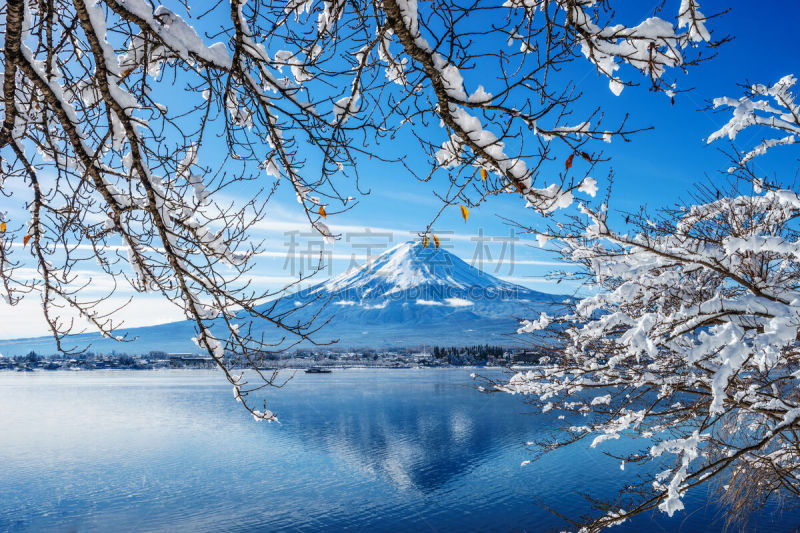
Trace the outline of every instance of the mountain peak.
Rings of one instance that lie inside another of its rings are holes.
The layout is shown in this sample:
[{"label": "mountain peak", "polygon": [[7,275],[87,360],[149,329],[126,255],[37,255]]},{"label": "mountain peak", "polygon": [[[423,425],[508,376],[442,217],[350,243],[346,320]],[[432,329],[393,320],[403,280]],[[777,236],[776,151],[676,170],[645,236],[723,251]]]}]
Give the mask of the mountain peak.
[{"label": "mountain peak", "polygon": [[445,290],[450,292],[457,291],[461,292],[475,289],[507,291],[517,287],[483,272],[468,264],[447,250],[430,245],[426,247],[419,241],[409,241],[394,246],[356,269],[344,273],[310,290],[311,294],[322,291],[333,293],[348,293],[346,298],[350,300],[374,299],[384,297],[411,290],[415,290],[422,299],[441,293]]}]

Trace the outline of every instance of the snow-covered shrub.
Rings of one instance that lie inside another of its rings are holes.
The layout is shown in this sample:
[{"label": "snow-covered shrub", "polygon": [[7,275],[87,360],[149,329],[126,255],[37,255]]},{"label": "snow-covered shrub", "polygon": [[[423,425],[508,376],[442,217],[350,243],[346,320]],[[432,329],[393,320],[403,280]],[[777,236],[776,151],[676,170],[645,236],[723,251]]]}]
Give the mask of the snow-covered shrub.
[{"label": "snow-covered shrub", "polygon": [[[564,414],[569,425],[556,429],[555,439],[541,443],[541,453],[580,441],[602,450],[606,441],[624,436],[639,440],[645,450],[618,457],[627,464],[645,463],[643,482],[621,489],[626,506],[587,523],[588,530],[600,529],[647,510],[658,509],[671,515],[683,508],[682,498],[689,487],[707,484],[725,488],[723,495],[736,517],[744,517],[772,497],[795,499],[800,492],[800,199],[798,187],[771,185],[757,178],[747,163],[773,144],[766,141],[740,159],[735,156],[734,180],[724,187],[709,185],[698,189],[693,202],[649,216],[645,212],[629,215],[623,231],[611,229],[606,205],[594,210],[584,206],[568,226],[555,227],[550,237],[560,242],[563,260],[582,267],[580,274],[594,289],[591,295],[577,300],[567,314],[523,321],[520,334],[558,325],[564,344],[562,356],[529,372],[522,372],[495,387],[508,392],[524,394],[544,411]],[[719,99],[716,104],[734,105],[734,118],[712,138],[760,125],[796,132],[800,119],[790,89],[795,77],[787,76],[771,88],[755,85],[752,93],[773,96],[786,108],[781,112],[762,101]],[[653,468],[667,456],[675,459],[655,474]],[[780,117],[763,119],[754,110],[764,111]],[[580,427],[572,425],[579,414],[586,417]]]}]

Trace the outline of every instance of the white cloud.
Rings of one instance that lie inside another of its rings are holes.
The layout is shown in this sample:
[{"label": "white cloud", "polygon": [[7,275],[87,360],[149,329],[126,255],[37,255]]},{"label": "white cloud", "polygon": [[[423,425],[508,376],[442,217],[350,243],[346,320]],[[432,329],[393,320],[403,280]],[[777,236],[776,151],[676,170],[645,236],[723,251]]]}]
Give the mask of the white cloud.
[{"label": "white cloud", "polygon": [[[0,299],[0,339],[10,339],[43,336],[51,334],[42,312],[41,301],[34,295],[25,298],[16,305],[10,306]],[[120,325],[124,328],[154,325],[184,319],[182,311],[158,295],[136,295],[133,299],[118,315]],[[74,328],[75,333],[96,331],[74,311],[68,308],[59,310],[60,319],[66,323],[71,319],[75,319]],[[116,295],[103,302],[103,309],[110,311],[128,302],[128,295]]]}]

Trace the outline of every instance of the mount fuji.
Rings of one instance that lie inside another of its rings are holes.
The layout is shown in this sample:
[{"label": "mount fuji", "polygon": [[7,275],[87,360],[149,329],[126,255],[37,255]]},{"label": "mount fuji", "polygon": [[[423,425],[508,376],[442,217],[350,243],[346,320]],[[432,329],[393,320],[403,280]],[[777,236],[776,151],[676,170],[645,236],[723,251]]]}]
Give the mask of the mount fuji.
[{"label": "mount fuji", "polygon": [[[464,346],[478,344],[514,346],[524,340],[514,334],[521,318],[537,317],[542,312],[554,312],[569,297],[535,291],[500,279],[471,266],[450,252],[412,241],[393,247],[360,267],[319,284],[263,305],[273,307],[272,313],[287,313],[287,321],[302,323],[314,317],[325,325],[314,335],[318,342],[336,341],[332,349],[410,347],[424,345]],[[74,345],[91,344],[91,350],[100,353],[118,352],[143,353],[153,350],[172,352],[195,352],[197,348],[190,339],[195,335],[191,321],[181,321],[161,325],[127,329],[128,338],[136,338],[131,342],[121,343],[93,334],[74,335]],[[9,356],[34,350],[40,353],[53,353],[56,347],[51,339],[43,337],[32,339],[0,340],[0,352]],[[250,333],[277,340],[284,335],[272,324],[253,323]]]}]

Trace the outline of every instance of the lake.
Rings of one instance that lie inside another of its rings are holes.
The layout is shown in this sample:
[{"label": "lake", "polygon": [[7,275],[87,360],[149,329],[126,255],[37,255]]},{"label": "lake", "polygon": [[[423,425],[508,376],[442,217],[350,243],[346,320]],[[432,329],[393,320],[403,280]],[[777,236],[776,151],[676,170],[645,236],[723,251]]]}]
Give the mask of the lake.
[{"label": "lake", "polygon": [[[281,423],[257,423],[234,401],[230,386],[218,372],[188,370],[0,373],[0,530],[7,531],[488,531],[544,531],[568,526],[540,504],[574,515],[589,509],[579,492],[611,497],[619,485],[635,476],[635,469],[620,470],[618,462],[584,445],[564,450],[526,466],[520,464],[533,456],[524,443],[543,435],[549,418],[531,413],[519,397],[477,392],[468,369],[347,369],[319,375],[298,374],[284,389],[268,391],[268,408],[278,413]],[[686,497],[687,511],[670,518],[662,514],[642,516],[609,531],[722,531],[723,514],[706,491],[697,490]],[[793,531],[800,522],[798,512],[777,515],[771,507],[750,522],[749,531]]]}]

